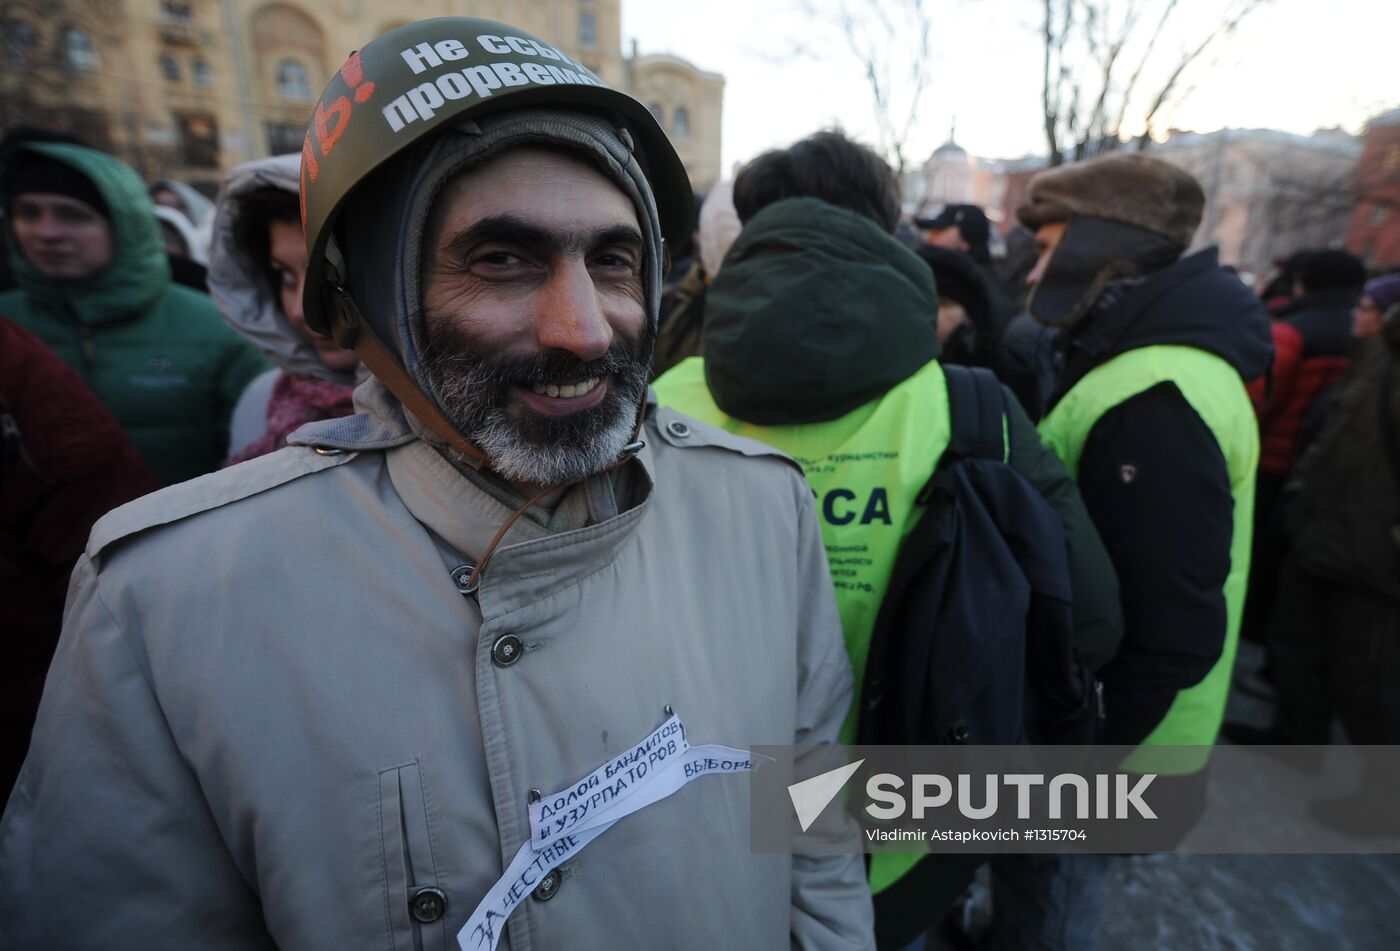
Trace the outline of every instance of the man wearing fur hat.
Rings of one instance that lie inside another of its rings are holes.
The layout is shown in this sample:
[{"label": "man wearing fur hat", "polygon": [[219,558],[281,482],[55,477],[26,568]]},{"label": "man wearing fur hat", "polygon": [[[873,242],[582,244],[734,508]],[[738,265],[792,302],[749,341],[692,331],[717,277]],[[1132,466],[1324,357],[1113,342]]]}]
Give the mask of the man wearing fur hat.
[{"label": "man wearing fur hat", "polygon": [[[1267,317],[1250,290],[1219,266],[1215,248],[1184,255],[1201,218],[1205,196],[1189,173],[1139,154],[1118,154],[1045,171],[1033,180],[1019,220],[1035,234],[1040,257],[1028,281],[1033,287],[1028,309],[1037,320],[1058,327],[1059,384],[1040,430],[1074,477],[1118,571],[1126,631],[1116,656],[1099,674],[1104,684],[1107,744],[1197,747],[1188,762],[1151,771],[1201,773],[1221,723],[1234,658],[1249,562],[1254,483],[1259,451],[1258,429],[1244,383],[1267,370],[1272,353]],[[1072,918],[1075,948],[1092,947],[1098,919],[1095,888],[1070,886],[1068,894],[1082,896]],[[1092,862],[1070,862],[1062,873],[1094,875]],[[1182,781],[1182,795],[1199,795],[1202,783]]]},{"label": "man wearing fur hat", "polygon": [[[301,191],[307,239],[306,322],[357,353],[374,375],[355,392],[357,415],[307,424],[280,450],[122,509],[98,525],[75,575],[67,622],[28,759],[0,832],[0,945],[21,947],[538,949],[602,948],[871,948],[871,905],[860,856],[754,854],[749,844],[748,746],[833,743],[850,701],[851,678],[815,511],[800,469],[772,449],[657,409],[647,390],[667,238],[688,234],[691,193],[682,165],[648,111],[547,43],[497,22],[445,17],[396,28],[351,56],[321,96],[302,156]],[[81,915],[55,900],[81,895]]]}]

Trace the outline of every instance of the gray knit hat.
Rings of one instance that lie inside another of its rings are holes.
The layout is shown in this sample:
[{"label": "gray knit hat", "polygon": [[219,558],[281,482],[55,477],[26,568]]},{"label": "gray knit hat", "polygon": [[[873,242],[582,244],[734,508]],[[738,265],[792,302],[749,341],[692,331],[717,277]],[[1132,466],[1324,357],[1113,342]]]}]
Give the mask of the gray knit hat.
[{"label": "gray knit hat", "polygon": [[644,289],[648,319],[657,323],[665,265],[661,230],[652,189],[619,128],[605,117],[579,110],[519,109],[459,122],[412,146],[373,174],[364,193],[348,203],[339,228],[346,257],[350,288],[367,322],[424,392],[433,392],[422,372],[422,357],[426,344],[421,285],[426,226],[434,205],[450,180],[514,148],[528,146],[561,149],[584,160],[608,177],[633,203],[644,242]]},{"label": "gray knit hat", "polygon": [[1200,185],[1192,175],[1164,161],[1139,154],[1120,153],[1042,171],[1030,183],[1027,203],[1016,212],[1022,225],[1033,231],[1045,224],[1085,216],[1131,225],[1162,236],[1183,248],[1188,247],[1201,220],[1205,198]]}]

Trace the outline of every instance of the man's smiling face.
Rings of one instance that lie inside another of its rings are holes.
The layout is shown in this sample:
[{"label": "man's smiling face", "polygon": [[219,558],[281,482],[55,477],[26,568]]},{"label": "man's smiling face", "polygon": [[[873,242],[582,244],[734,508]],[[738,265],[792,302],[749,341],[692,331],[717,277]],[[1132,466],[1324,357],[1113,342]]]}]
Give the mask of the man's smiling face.
[{"label": "man's smiling face", "polygon": [[561,152],[520,147],[453,179],[440,194],[425,232],[421,287],[427,344],[422,365],[436,399],[460,431],[487,453],[492,468],[507,480],[526,487],[566,485],[603,470],[615,460],[629,441],[644,394],[655,332],[647,320],[644,289],[645,249],[634,206],[624,191],[586,161]]}]

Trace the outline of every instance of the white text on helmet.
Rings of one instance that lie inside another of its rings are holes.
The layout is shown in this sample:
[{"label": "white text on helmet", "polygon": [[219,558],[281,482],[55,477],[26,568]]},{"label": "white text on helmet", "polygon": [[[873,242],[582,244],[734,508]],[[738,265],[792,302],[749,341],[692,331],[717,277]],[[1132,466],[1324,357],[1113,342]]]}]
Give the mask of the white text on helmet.
[{"label": "white text on helmet", "polygon": [[411,48],[403,50],[399,53],[415,74],[421,74],[424,70],[442,66],[444,61],[457,61],[468,57],[468,51],[461,41],[453,39],[445,39],[432,44],[425,42]]},{"label": "white text on helmet", "polygon": [[489,34],[484,34],[477,37],[477,41],[483,50],[492,54],[501,54],[513,51],[521,55],[540,56],[556,60],[568,60],[563,54],[549,46],[535,41],[515,36],[507,36],[503,37]]},{"label": "white text on helmet", "polygon": [[488,65],[475,66],[452,71],[411,89],[382,108],[382,113],[393,132],[398,132],[417,120],[429,121],[448,101],[462,100],[474,94],[482,100],[490,96],[498,88],[531,85],[579,84],[601,86],[600,82],[586,73],[549,64],[498,62]]}]

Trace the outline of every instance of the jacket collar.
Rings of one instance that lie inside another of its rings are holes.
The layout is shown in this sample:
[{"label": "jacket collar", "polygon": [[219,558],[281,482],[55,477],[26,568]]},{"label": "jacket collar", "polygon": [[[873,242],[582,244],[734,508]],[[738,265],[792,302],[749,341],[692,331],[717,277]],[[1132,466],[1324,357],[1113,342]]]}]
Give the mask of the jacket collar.
[{"label": "jacket collar", "polygon": [[1143,277],[1114,282],[1077,327],[1058,342],[1063,362],[1056,400],[1095,367],[1130,349],[1154,345],[1177,345],[1209,351],[1230,363],[1244,380],[1253,380],[1267,371],[1273,354],[1268,316],[1254,294],[1235,277],[1219,267],[1216,248],[1207,248]]},{"label": "jacket collar", "polygon": [[[484,617],[498,616],[529,603],[609,564],[641,519],[653,494],[657,435],[653,424],[654,396],[650,396],[645,448],[622,468],[568,488],[550,512],[517,519],[491,557],[478,594]],[[349,451],[385,450],[387,472],[396,492],[414,518],[466,558],[478,561],[501,525],[512,515],[516,501],[503,485],[490,492],[480,484],[492,479],[490,475],[466,476],[439,451],[415,433],[415,424],[379,382],[372,378],[355,391],[356,416],[308,423],[288,437],[288,444]],[[613,505],[614,486],[621,482],[628,500],[623,506]]]},{"label": "jacket collar", "polygon": [[[486,623],[541,600],[612,563],[643,517],[651,497],[653,487],[647,461],[639,459],[629,462],[639,486],[631,507],[604,520],[561,531],[522,516],[512,524],[483,572],[477,597]],[[475,564],[479,560],[500,526],[510,518],[513,509],[463,476],[439,452],[419,439],[385,453],[386,467],[396,493],[415,519]],[[556,508],[588,505],[585,497],[590,490],[610,491],[608,473],[568,489]]]},{"label": "jacket collar", "polygon": [[1081,331],[1070,336],[1073,348],[1095,357],[1115,354],[1131,347],[1130,339],[1139,317],[1150,310],[1156,302],[1177,286],[1218,267],[1218,251],[1212,247],[1183,258],[1178,262],[1137,281],[1127,281],[1116,296],[1096,303],[1090,319],[1085,321]]}]

